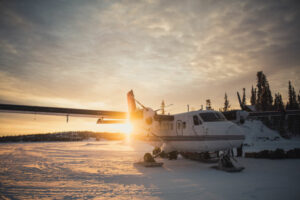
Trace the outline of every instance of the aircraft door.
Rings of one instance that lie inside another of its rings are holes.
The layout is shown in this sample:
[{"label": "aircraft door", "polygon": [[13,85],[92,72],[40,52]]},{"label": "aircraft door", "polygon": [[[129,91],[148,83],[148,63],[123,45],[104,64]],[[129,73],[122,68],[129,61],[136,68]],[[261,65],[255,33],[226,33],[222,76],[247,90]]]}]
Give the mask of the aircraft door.
[{"label": "aircraft door", "polygon": [[182,136],[183,134],[183,124],[181,120],[177,120],[176,123],[176,130],[177,136]]},{"label": "aircraft door", "polygon": [[204,133],[203,126],[202,122],[197,115],[194,115],[193,118],[193,123],[192,128],[195,134],[198,135],[203,135]]}]

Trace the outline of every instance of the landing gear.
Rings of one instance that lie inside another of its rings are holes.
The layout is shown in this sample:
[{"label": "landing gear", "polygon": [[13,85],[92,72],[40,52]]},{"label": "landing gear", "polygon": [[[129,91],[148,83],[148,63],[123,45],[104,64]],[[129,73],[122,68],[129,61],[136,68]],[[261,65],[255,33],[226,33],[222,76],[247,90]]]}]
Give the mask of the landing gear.
[{"label": "landing gear", "polygon": [[153,151],[152,152],[153,155],[155,156],[161,153],[161,149],[159,147],[155,147]]},{"label": "landing gear", "polygon": [[165,153],[164,151],[160,151],[162,150],[158,147],[156,147],[153,151],[152,153],[154,158],[159,157],[164,158],[168,158],[170,160],[176,160],[178,157],[178,153],[177,151],[173,151],[169,153]]},{"label": "landing gear", "polygon": [[213,168],[220,170],[222,170],[228,172],[239,172],[243,170],[245,168],[240,166],[238,167],[233,164],[232,160],[236,162],[237,164],[237,162],[233,157],[232,151],[230,150],[225,150],[220,156],[219,162],[217,166],[213,166]]},{"label": "landing gear", "polygon": [[219,158],[217,158],[217,153],[205,152],[200,153],[192,152],[182,152],[180,153],[184,158],[197,161],[204,163],[217,163],[219,160]]},{"label": "landing gear", "polygon": [[221,156],[221,157],[218,164],[219,168],[227,168],[225,169],[230,168],[234,168],[234,166],[229,156],[228,155],[225,155]]},{"label": "landing gear", "polygon": [[243,145],[241,145],[241,146],[237,148],[237,157],[242,157],[243,153]]},{"label": "landing gear", "polygon": [[177,160],[178,156],[178,152],[177,151],[173,151],[173,152],[168,153],[168,159],[171,160]]},{"label": "landing gear", "polygon": [[136,164],[143,165],[141,166],[148,167],[159,167],[163,165],[163,163],[161,162],[156,162],[155,159],[156,156],[154,156],[150,153],[145,153],[144,158],[143,156],[143,161],[141,161],[134,164]]},{"label": "landing gear", "polygon": [[155,162],[155,160],[153,156],[149,153],[145,153],[144,158],[144,162],[153,163]]},{"label": "landing gear", "polygon": [[153,151],[153,155],[152,155],[149,153],[145,153],[144,158],[144,162],[155,162],[155,158],[159,156],[161,157],[168,158],[170,160],[176,160],[178,157],[178,152],[176,151],[171,152],[167,154],[161,151],[157,151],[156,149],[154,150]]}]

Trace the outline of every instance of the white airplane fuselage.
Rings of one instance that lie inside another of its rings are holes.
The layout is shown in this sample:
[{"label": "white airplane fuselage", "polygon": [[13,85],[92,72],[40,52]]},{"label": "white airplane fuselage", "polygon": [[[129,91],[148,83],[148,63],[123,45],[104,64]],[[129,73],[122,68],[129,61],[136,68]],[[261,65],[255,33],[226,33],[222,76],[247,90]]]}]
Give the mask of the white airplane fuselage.
[{"label": "white airplane fuselage", "polygon": [[[168,152],[176,151],[183,152],[211,152],[236,148],[241,146],[245,137],[242,131],[238,126],[238,125],[226,120],[222,113],[211,110],[204,110],[194,111],[172,115],[174,120],[155,120],[155,113],[150,109],[147,110],[143,109],[143,120],[135,120],[134,124],[136,128],[136,134],[143,134],[143,139],[155,147],[160,147],[163,151]],[[148,124],[144,122],[148,120]]]}]

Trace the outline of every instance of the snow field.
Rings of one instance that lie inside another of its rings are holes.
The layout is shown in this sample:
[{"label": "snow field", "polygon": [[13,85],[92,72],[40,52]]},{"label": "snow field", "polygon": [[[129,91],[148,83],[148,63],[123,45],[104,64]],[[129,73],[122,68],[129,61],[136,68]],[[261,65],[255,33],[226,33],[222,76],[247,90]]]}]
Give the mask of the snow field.
[{"label": "snow field", "polygon": [[145,168],[133,163],[140,159],[145,152],[151,151],[152,147],[146,144],[137,142],[133,143],[101,141],[97,142],[60,142],[38,143],[22,143],[0,144],[0,199],[210,199],[214,200],[225,199],[300,199],[299,187],[300,179],[300,159],[286,160],[272,160],[240,158],[238,162],[247,168],[242,173],[228,173],[211,169],[212,164],[206,164],[181,158],[175,161],[163,160],[164,164],[163,168]]}]

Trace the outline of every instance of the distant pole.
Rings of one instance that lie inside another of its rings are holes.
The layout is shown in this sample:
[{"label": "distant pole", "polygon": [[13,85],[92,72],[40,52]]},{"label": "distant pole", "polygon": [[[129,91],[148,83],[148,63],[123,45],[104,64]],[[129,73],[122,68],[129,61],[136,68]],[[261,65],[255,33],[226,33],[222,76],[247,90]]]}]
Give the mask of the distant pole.
[{"label": "distant pole", "polygon": [[165,104],[164,99],[161,104],[161,110],[163,116],[165,113]]},{"label": "distant pole", "polygon": [[189,112],[189,104],[187,104],[187,112]]}]

